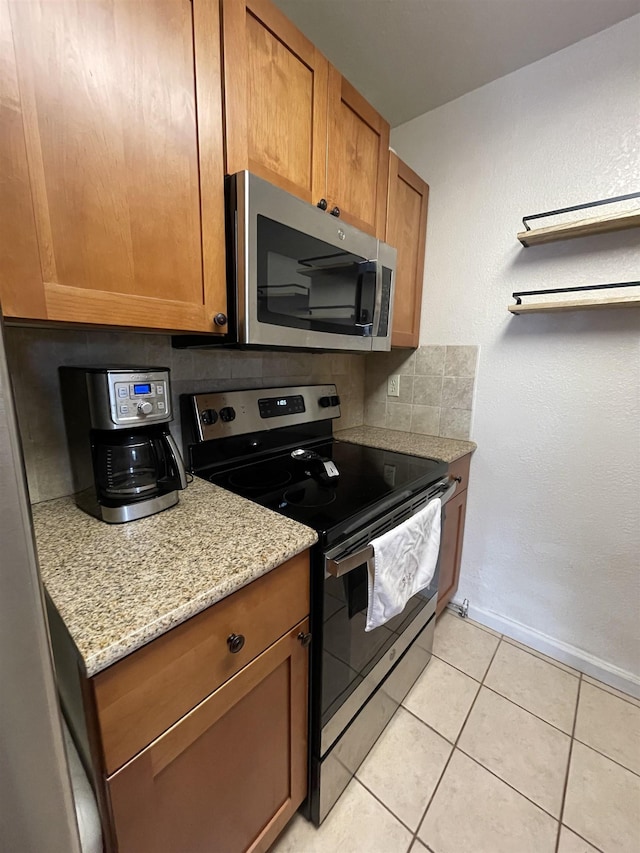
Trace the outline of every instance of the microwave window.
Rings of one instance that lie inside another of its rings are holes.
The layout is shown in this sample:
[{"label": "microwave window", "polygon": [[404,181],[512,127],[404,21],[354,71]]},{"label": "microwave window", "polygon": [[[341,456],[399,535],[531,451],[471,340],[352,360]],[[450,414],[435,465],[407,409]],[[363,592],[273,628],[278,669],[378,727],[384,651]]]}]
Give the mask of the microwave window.
[{"label": "microwave window", "polygon": [[260,322],[287,327],[368,337],[372,334],[375,303],[376,271],[375,262],[346,251],[258,214],[257,221],[257,314]]}]

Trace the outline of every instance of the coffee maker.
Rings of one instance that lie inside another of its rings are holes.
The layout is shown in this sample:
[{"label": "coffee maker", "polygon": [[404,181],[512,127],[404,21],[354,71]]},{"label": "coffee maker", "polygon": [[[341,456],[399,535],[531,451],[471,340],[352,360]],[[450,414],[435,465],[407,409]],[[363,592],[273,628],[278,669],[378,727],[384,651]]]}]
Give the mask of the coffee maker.
[{"label": "coffee maker", "polygon": [[175,505],[178,501],[178,491],[186,488],[187,481],[182,458],[167,425],[173,420],[168,368],[154,367],[59,367],[61,388],[76,503],[81,509],[108,523],[121,523],[143,518]]}]

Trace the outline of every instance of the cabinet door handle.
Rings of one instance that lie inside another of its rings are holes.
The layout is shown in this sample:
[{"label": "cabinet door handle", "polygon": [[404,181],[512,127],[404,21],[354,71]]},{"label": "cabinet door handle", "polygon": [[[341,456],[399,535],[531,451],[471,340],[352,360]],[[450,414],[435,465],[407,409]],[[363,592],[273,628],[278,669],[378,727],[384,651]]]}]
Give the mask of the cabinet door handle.
[{"label": "cabinet door handle", "polygon": [[317,202],[317,207],[324,211],[327,209],[327,200],[323,198],[322,198]]},{"label": "cabinet door handle", "polygon": [[227,639],[228,646],[231,653],[238,653],[243,647],[245,643],[245,636],[232,633]]},{"label": "cabinet door handle", "polygon": [[340,213],[341,213],[339,206],[335,206],[330,212],[331,215],[335,217],[340,217]]},{"label": "cabinet door handle", "polygon": [[223,326],[227,324],[227,317],[224,313],[220,312],[215,315],[213,319],[215,325],[219,326]]},{"label": "cabinet door handle", "polygon": [[297,636],[297,638],[300,642],[303,647],[309,646],[312,637],[311,633],[300,632]]}]

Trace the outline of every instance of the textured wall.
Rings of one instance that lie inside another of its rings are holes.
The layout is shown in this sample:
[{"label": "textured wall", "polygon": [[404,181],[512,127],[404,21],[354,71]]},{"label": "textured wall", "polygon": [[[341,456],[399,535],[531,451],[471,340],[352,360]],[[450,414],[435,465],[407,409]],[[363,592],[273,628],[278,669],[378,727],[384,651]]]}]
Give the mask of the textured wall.
[{"label": "textured wall", "polygon": [[472,435],[480,446],[473,460],[460,593],[489,615],[505,618],[602,661],[607,666],[640,675],[638,628],[640,607],[640,310],[602,311],[511,317],[506,310],[511,291],[639,279],[640,243],[637,230],[524,249],[515,241],[522,215],[640,190],[640,15],[409,122],[392,133],[392,145],[431,186],[422,323],[422,344],[477,344],[481,346]]},{"label": "textured wall", "polygon": [[173,350],[168,336],[120,332],[21,329],[8,327],[6,331],[8,357],[15,393],[30,494],[32,503],[70,494],[72,488],[58,380],[58,365],[105,364],[129,364],[170,366],[176,420],[171,429],[180,440],[178,396],[182,393],[216,390],[332,382],[336,384],[342,399],[340,428],[362,425],[365,363],[362,355],[223,351],[217,350]]}]

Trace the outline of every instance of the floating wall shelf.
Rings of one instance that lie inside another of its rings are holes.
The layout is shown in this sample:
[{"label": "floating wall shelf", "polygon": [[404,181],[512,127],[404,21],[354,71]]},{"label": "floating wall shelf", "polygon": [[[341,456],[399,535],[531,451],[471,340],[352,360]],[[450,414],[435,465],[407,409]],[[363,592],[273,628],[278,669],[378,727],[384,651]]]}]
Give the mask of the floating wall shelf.
[{"label": "floating wall shelf", "polygon": [[525,247],[562,240],[633,228],[640,227],[640,208],[628,211],[619,212],[579,220],[574,222],[564,223],[533,229],[529,228],[528,222],[532,220],[589,208],[628,200],[634,198],[640,198],[640,192],[626,195],[524,217],[523,222],[526,230],[518,233],[517,238]]},{"label": "floating wall shelf", "polygon": [[584,310],[600,308],[640,308],[640,294],[610,295],[603,298],[595,298],[591,296],[583,299],[573,299],[550,301],[541,301],[522,304],[522,297],[563,293],[588,292],[603,290],[612,290],[620,288],[640,288],[640,281],[632,282],[595,285],[580,287],[518,292],[512,294],[517,304],[508,306],[508,310],[513,314]]}]

